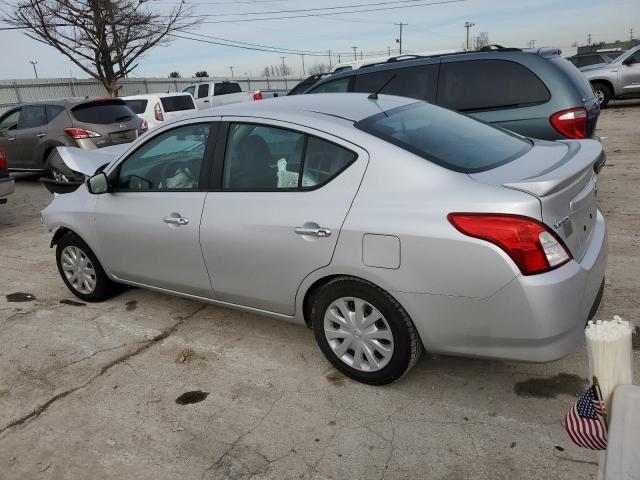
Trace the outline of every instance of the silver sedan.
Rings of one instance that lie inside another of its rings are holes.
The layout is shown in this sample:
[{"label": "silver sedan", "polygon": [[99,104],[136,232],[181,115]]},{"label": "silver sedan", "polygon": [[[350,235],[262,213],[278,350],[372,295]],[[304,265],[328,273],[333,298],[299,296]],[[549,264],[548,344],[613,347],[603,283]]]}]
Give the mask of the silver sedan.
[{"label": "silver sedan", "polygon": [[523,138],[437,106],[400,97],[351,94],[320,94],[233,105],[197,114],[166,124],[118,151],[94,153],[68,149],[60,154],[70,166],[93,176],[73,192],[57,196],[43,212],[43,222],[54,233],[58,269],[67,287],[83,301],[102,301],[114,293],[114,283],[132,285],[303,323],[313,328],[320,348],[336,369],[359,381],[383,385],[404,376],[417,361],[422,351],[528,361],[551,361],[572,352],[581,338],[584,324],[597,307],[603,290],[607,248],[605,222],[596,205],[597,171],[605,160],[601,145],[594,140],[546,142]]}]

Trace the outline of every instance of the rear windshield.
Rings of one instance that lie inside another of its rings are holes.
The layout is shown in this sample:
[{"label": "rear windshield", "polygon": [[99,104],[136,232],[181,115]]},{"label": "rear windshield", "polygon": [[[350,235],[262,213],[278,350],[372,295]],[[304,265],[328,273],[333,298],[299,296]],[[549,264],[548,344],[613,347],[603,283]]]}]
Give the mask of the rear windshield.
[{"label": "rear windshield", "polygon": [[226,82],[222,83],[216,83],[214,87],[214,94],[215,96],[242,92],[240,85],[237,83]]},{"label": "rear windshield", "polygon": [[135,115],[123,100],[100,100],[86,103],[73,107],[71,111],[75,119],[80,122],[96,124],[107,124],[128,121]]},{"label": "rear windshield", "polygon": [[171,112],[195,109],[193,98],[188,94],[186,95],[164,97],[161,98],[161,102],[165,112]]},{"label": "rear windshield", "polygon": [[147,100],[141,99],[137,99],[133,100],[125,100],[126,103],[133,112],[137,114],[141,114],[145,112],[148,102]]},{"label": "rear windshield", "polygon": [[505,164],[527,152],[532,146],[531,142],[523,138],[452,111],[425,103],[414,103],[374,115],[356,123],[357,128],[444,167],[454,171],[466,173],[475,173],[491,169]]},{"label": "rear windshield", "polygon": [[583,97],[585,100],[589,100],[594,97],[594,93],[590,83],[578,68],[566,59],[561,57],[554,57],[549,60],[553,64],[566,75],[574,86]]}]

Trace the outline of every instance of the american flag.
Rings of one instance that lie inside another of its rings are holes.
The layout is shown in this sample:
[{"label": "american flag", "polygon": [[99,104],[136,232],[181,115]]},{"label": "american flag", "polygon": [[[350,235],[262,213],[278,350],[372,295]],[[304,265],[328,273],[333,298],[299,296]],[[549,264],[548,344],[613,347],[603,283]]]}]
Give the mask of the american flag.
[{"label": "american flag", "polygon": [[572,407],[565,417],[565,428],[571,439],[578,446],[594,450],[606,450],[607,446],[607,433],[606,426],[602,418],[605,416],[605,408],[604,403],[599,399],[595,385],[592,385]]}]

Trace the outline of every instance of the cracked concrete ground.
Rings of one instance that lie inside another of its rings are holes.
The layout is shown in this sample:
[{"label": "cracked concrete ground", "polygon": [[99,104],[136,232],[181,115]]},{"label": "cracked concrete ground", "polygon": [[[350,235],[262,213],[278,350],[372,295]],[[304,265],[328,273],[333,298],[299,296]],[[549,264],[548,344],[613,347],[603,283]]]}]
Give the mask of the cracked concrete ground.
[{"label": "cracked concrete ground", "polygon": [[[371,387],[353,382],[333,370],[316,347],[311,331],[299,326],[133,288],[106,303],[82,305],[60,301],[75,300],[59,279],[47,233],[40,224],[38,214],[51,198],[33,177],[19,176],[15,194],[0,209],[0,479],[284,479],[367,478],[390,479],[553,479],[596,478],[597,455],[571,445],[561,421],[588,373],[584,346],[568,358],[546,365],[425,356],[405,379],[387,387]],[[640,320],[640,204],[637,187],[640,176],[640,102],[624,102],[602,112],[598,133],[604,140],[610,163],[601,175],[599,197],[610,228],[610,259],[605,299],[597,317],[606,319],[616,313],[636,322]],[[200,403],[180,405],[174,401],[186,391],[209,392]],[[6,294],[31,293],[36,299],[19,303],[6,301]],[[636,372],[640,371],[640,353],[635,351]]]}]

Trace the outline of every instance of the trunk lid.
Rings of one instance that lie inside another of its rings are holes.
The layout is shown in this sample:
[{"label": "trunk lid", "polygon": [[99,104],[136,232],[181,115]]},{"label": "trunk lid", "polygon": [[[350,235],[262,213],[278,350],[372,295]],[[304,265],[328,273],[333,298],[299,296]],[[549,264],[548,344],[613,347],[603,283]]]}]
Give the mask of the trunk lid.
[{"label": "trunk lid", "polygon": [[482,183],[502,186],[526,192],[538,198],[541,205],[541,220],[563,240],[575,259],[580,261],[588,249],[597,214],[596,196],[597,190],[597,176],[593,166],[602,166],[605,158],[601,143],[594,140],[548,142],[535,140],[533,148],[524,155],[511,162],[494,169],[469,175],[475,180]]}]

